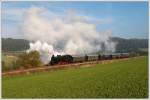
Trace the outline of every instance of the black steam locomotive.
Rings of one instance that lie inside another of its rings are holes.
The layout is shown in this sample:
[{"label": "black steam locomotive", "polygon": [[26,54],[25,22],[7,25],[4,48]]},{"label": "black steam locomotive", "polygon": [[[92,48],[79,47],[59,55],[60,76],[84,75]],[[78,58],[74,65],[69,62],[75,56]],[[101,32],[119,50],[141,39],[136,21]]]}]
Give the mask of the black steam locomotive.
[{"label": "black steam locomotive", "polygon": [[55,58],[54,54],[51,58],[51,60],[49,64],[52,65],[61,64],[59,65],[65,64],[76,63],[80,63],[90,61],[106,60],[117,59],[126,58],[130,57],[130,54],[128,53],[116,53],[114,54],[105,54],[99,55],[101,54],[97,55],[88,55],[78,56],[64,55],[57,55]]}]

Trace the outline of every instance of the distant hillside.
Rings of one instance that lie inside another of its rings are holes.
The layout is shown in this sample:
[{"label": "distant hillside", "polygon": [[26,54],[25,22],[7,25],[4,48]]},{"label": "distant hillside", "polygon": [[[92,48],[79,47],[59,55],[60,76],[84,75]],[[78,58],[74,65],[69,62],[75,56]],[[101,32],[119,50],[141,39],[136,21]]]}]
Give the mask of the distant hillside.
[{"label": "distant hillside", "polygon": [[2,51],[6,51],[4,52],[11,51],[21,51],[25,50],[29,48],[29,41],[22,39],[18,39],[6,38],[2,38]]},{"label": "distant hillside", "polygon": [[111,39],[116,42],[117,42],[116,51],[117,52],[127,52],[138,51],[142,49],[147,49],[148,47],[148,39],[125,39],[116,37]]},{"label": "distant hillside", "polygon": [[[116,50],[116,52],[128,52],[137,51],[141,49],[141,50],[149,48],[148,47],[148,39],[126,39],[115,37],[111,39],[113,40],[112,41],[118,42],[117,43]],[[20,51],[25,50],[29,48],[29,41],[22,39],[18,39],[6,38],[2,38],[2,51]]]}]

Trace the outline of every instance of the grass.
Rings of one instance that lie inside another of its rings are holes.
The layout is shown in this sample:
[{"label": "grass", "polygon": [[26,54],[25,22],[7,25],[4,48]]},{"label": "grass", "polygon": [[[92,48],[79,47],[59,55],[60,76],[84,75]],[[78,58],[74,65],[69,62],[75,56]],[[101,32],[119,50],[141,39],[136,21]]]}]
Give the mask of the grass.
[{"label": "grass", "polygon": [[2,77],[2,98],[148,98],[148,57],[139,57],[137,58],[132,58],[128,60],[119,62],[115,62],[110,64],[103,64],[105,65],[100,64],[93,67],[87,68],[70,69],[66,70],[62,70],[47,72],[36,73],[27,75],[22,75],[10,77]]},{"label": "grass", "polygon": [[2,54],[2,71],[7,71],[15,69],[17,65],[16,66],[16,62],[18,58],[17,56],[13,55]]}]

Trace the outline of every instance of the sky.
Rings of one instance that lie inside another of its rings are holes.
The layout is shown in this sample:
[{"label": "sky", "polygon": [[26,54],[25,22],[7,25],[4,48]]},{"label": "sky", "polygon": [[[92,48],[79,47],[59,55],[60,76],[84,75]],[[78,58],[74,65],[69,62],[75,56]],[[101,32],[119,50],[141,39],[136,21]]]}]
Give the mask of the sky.
[{"label": "sky", "polygon": [[[104,2],[100,1],[90,2],[66,2],[68,1],[60,2],[53,1],[49,2],[37,2],[33,1],[27,2],[28,1],[20,2],[15,1],[11,2],[7,1],[8,2],[2,2],[2,37],[20,38],[24,38],[24,36],[22,32],[22,24],[24,20],[24,17],[25,11],[32,7],[37,7],[41,8],[42,7],[46,9],[50,12],[55,13],[58,17],[62,17],[66,15],[66,13],[70,12],[74,13],[79,16],[83,16],[87,18],[89,23],[96,25],[97,32],[98,31],[111,31],[113,36],[115,37],[128,38],[148,38],[149,29],[148,18],[148,2]],[[51,18],[51,16],[48,12],[48,14],[45,13],[45,16]]]}]

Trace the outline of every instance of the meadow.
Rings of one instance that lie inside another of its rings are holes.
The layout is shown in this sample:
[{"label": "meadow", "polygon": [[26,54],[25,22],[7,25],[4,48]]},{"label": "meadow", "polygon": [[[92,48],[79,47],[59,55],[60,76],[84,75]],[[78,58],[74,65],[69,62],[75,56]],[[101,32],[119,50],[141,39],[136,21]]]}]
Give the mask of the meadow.
[{"label": "meadow", "polygon": [[148,57],[139,57],[135,58],[130,58],[127,60],[120,61],[107,64],[97,64],[97,65],[86,68],[74,68],[65,70],[49,71],[45,72],[33,73],[28,75],[8,76],[3,76],[2,79],[2,98],[148,98]]}]

